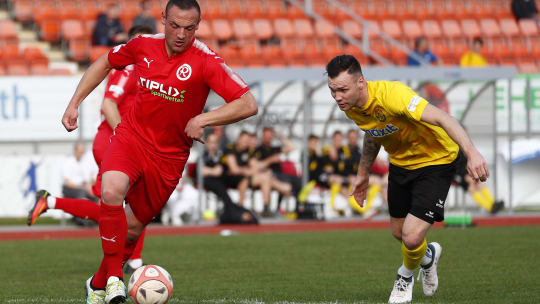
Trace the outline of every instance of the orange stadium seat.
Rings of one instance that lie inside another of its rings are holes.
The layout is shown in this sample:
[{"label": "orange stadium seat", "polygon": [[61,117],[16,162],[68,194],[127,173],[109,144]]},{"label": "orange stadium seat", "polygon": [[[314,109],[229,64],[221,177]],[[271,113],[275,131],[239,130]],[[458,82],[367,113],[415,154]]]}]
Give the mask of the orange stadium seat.
[{"label": "orange stadium seat", "polygon": [[539,33],[538,28],[538,27],[535,21],[531,19],[521,19],[518,24],[521,32],[524,36],[529,37],[537,37]]},{"label": "orange stadium seat", "polygon": [[386,19],[388,20],[383,20],[381,26],[382,30],[391,37],[395,39],[399,39],[401,38],[403,33],[399,24],[396,20],[390,19]]},{"label": "orange stadium seat", "polygon": [[73,60],[79,62],[83,62],[89,60],[91,45],[90,40],[86,39],[74,39],[70,41],[69,42],[69,52],[70,56],[69,57]]},{"label": "orange stadium seat", "polygon": [[90,49],[90,60],[91,62],[95,62],[98,59],[105,54],[106,54],[109,52],[110,48],[106,46],[92,46]]},{"label": "orange stadium seat", "polygon": [[336,38],[336,39],[326,41],[323,45],[322,50],[322,56],[326,63],[332,59],[333,58],[341,54],[345,53],[345,50],[341,48],[340,41],[340,40]]},{"label": "orange stadium seat", "polygon": [[444,13],[445,15],[444,17],[450,18],[461,19],[467,18],[468,14],[469,16],[469,12],[463,1],[445,1],[446,9]]},{"label": "orange stadium seat", "polygon": [[202,19],[211,20],[225,17],[225,9],[223,6],[223,1],[215,0],[211,1],[206,1],[206,5],[205,6],[201,8],[202,14]]},{"label": "orange stadium seat", "polygon": [[247,18],[254,19],[263,18],[265,17],[264,10],[264,3],[261,1],[246,1],[246,10],[245,15]]},{"label": "orange stadium seat", "polygon": [[75,6],[75,2],[67,2],[64,4],[60,5],[59,10],[61,20],[71,20],[80,19],[80,8]]},{"label": "orange stadium seat", "polygon": [[451,54],[448,45],[443,42],[439,41],[437,42],[433,42],[430,47],[432,52],[441,60],[444,65],[454,65],[456,64],[454,56],[454,54]]},{"label": "orange stadium seat", "polygon": [[0,45],[5,44],[7,44],[18,45],[19,39],[16,31],[15,24],[14,22],[8,19],[0,21]]},{"label": "orange stadium seat", "polygon": [[410,2],[409,14],[409,18],[414,19],[423,20],[431,17],[428,11],[428,7],[426,1],[420,0],[415,0]]},{"label": "orange stadium seat", "polygon": [[346,44],[348,45],[343,46],[343,49],[342,53],[353,55],[360,63],[362,66],[367,65],[368,59],[367,61],[367,57],[363,54],[362,50],[354,45],[350,44]]},{"label": "orange stadium seat", "polygon": [[341,23],[341,27],[343,31],[354,38],[359,39],[363,38],[362,37],[362,28],[360,24],[355,21],[351,20],[345,20]]},{"label": "orange stadium seat", "polygon": [[36,63],[34,64],[30,64],[29,70],[29,74],[32,75],[48,75],[51,73],[47,64],[40,63]]},{"label": "orange stadium seat", "polygon": [[408,1],[401,1],[397,0],[399,1],[390,1],[388,5],[389,5],[389,9],[391,17],[394,19],[402,20],[407,19],[411,17],[410,15],[409,6],[407,2]]},{"label": "orange stadium seat", "polygon": [[240,56],[240,48],[236,45],[226,44],[220,47],[220,54],[224,59],[229,66],[234,67],[241,67],[245,65],[247,65],[246,64],[245,60],[241,59]]},{"label": "orange stadium seat", "polygon": [[261,46],[261,51],[262,57],[265,61],[268,66],[283,66],[285,65],[285,61],[284,61],[281,53],[281,49],[279,45],[269,44]]},{"label": "orange stadium seat", "polygon": [[313,38],[314,36],[314,29],[312,24],[310,20],[308,19],[295,19],[294,21],[293,19],[293,24],[296,34],[297,37],[303,39]]},{"label": "orange stadium seat", "polygon": [[293,27],[292,22],[288,19],[278,19],[274,20],[274,31],[278,38],[282,39],[286,39],[291,38],[295,35],[295,30]]},{"label": "orange stadium seat", "polygon": [[254,33],[259,40],[267,40],[271,38],[274,34],[274,32],[271,24],[269,20],[267,19],[255,19],[253,22]]},{"label": "orange stadium seat", "polygon": [[250,21],[246,19],[234,19],[232,23],[233,32],[235,37],[242,40],[253,38],[255,37],[254,31],[252,25]]},{"label": "orange stadium seat", "polygon": [[93,33],[96,22],[96,20],[87,20],[84,24],[85,36],[91,37]]},{"label": "orange stadium seat", "polygon": [[52,21],[59,22],[61,17],[60,11],[55,7],[54,6],[52,2],[50,3],[46,2],[48,3],[41,3],[39,4],[44,4],[37,7],[35,7],[33,12],[34,14],[34,20],[37,24],[41,25],[43,22],[48,21]]},{"label": "orange stadium seat", "polygon": [[459,39],[464,37],[460,26],[456,20],[450,20],[446,19],[448,20],[443,20],[441,24],[441,28],[444,36],[448,39],[450,40],[454,40]]},{"label": "orange stadium seat", "polygon": [[500,64],[507,63],[505,62],[513,61],[512,54],[509,48],[506,43],[499,41],[495,40],[492,45],[491,54],[496,61]]},{"label": "orange stadium seat", "polygon": [[423,35],[422,29],[418,21],[416,20],[404,20],[403,23],[403,32],[404,36],[410,39],[415,39]]},{"label": "orange stadium seat", "polygon": [[313,5],[312,6],[313,10],[317,15],[321,16],[326,19],[331,20],[335,19],[334,18],[336,13],[336,9],[333,5],[329,5],[326,1],[313,1]]},{"label": "orange stadium seat", "polygon": [[32,0],[23,0],[25,1],[17,0],[19,1],[14,2],[14,13],[16,20],[23,22],[31,21],[33,18],[33,11],[34,1]]},{"label": "orange stadium seat", "polygon": [[[497,22],[493,19],[481,19],[480,22],[480,27],[482,35],[482,37],[487,38],[498,38],[502,36],[502,33],[500,28]],[[465,26],[464,29],[466,28]]]},{"label": "orange stadium seat", "polygon": [[227,20],[223,19],[217,19],[212,21],[212,28],[215,35],[217,39],[223,41],[231,39],[233,36],[233,32],[230,24]]},{"label": "orange stadium seat", "polygon": [[436,20],[423,20],[422,23],[422,29],[425,36],[429,39],[438,39],[442,37],[442,32],[441,28]]},{"label": "orange stadium seat", "polygon": [[66,20],[62,22],[61,27],[61,34],[63,39],[69,40],[76,39],[80,39],[84,37],[86,32],[83,27],[82,22],[78,20]]},{"label": "orange stadium seat", "polygon": [[515,41],[510,45],[511,49],[512,56],[516,61],[520,61],[521,59],[530,57],[530,53],[528,48],[527,47],[524,42],[520,41]]},{"label": "orange stadium seat", "polygon": [[40,48],[34,47],[29,47],[25,48],[22,55],[26,62],[32,65],[37,65],[42,64],[46,66],[48,66],[49,60],[45,54],[44,54]]},{"label": "orange stadium seat", "polygon": [[388,3],[385,1],[374,1],[369,4],[369,10],[368,8],[369,15],[371,18],[375,18],[379,20],[384,19],[389,19],[392,17]]},{"label": "orange stadium seat", "polygon": [[203,40],[212,39],[214,38],[213,31],[212,31],[208,21],[203,19],[203,20],[200,21],[198,29],[196,32],[196,33],[197,38],[199,38]]},{"label": "orange stadium seat", "polygon": [[372,19],[375,18],[373,11],[368,4],[368,2],[362,1],[355,1],[351,4],[351,8],[354,13],[364,18]]},{"label": "orange stadium seat", "polygon": [[242,59],[245,60],[245,65],[254,66],[264,66],[264,61],[262,57],[261,59],[261,52],[260,47],[258,42],[254,41],[248,41],[250,42],[243,43],[239,50],[239,54]]},{"label": "orange stadium seat", "polygon": [[302,46],[303,53],[307,61],[308,65],[315,66],[321,66],[327,63],[326,62],[322,57],[322,53],[320,47],[318,43],[312,40],[307,40]]},{"label": "orange stadium seat", "polygon": [[293,66],[303,66],[307,64],[302,48],[297,41],[282,41],[280,47],[281,45],[282,53],[283,57],[288,65]]},{"label": "orange stadium seat", "polygon": [[302,9],[292,4],[288,6],[286,10],[286,16],[291,19],[307,18],[305,17],[307,17]]},{"label": "orange stadium seat", "polygon": [[265,17],[271,19],[284,18],[286,17],[284,13],[283,2],[281,1],[267,1],[266,4],[265,13]]},{"label": "orange stadium seat", "polygon": [[241,1],[239,0],[229,0],[225,2],[226,12],[227,19],[228,18],[236,18],[245,17],[245,11]]},{"label": "orange stadium seat", "polygon": [[317,37],[324,39],[328,39],[332,38],[336,36],[336,33],[334,29],[335,25],[334,25],[327,21],[316,21],[315,24],[315,30]]},{"label": "orange stadium seat", "polygon": [[46,41],[53,42],[59,41],[60,35],[59,37],[60,29],[60,21],[57,19],[55,19],[50,20],[46,20],[41,22],[40,26],[40,30],[42,39]]},{"label": "orange stadium seat", "polygon": [[537,73],[539,70],[537,64],[533,61],[529,61],[525,62],[519,62],[517,68],[519,73]]},{"label": "orange stadium seat", "polygon": [[25,76],[29,75],[29,70],[25,62],[24,61],[20,61],[16,60],[18,61],[10,61],[6,62],[6,72],[8,75],[17,76]]},{"label": "orange stadium seat", "polygon": [[407,56],[406,52],[394,46],[391,46],[389,56],[390,54],[390,59],[394,64],[401,65],[406,65],[406,62]]},{"label": "orange stadium seat", "polygon": [[477,21],[473,19],[464,19],[459,23],[461,23],[461,27],[463,30],[463,34],[468,38],[472,38],[476,37],[481,36],[481,30],[479,25]]},{"label": "orange stadium seat", "polygon": [[508,38],[512,38],[517,37],[520,35],[520,31],[517,22],[512,18],[505,18],[500,20],[500,28],[502,32],[502,34]]},{"label": "orange stadium seat", "polygon": [[484,1],[468,1],[466,2],[467,8],[467,17],[470,18],[476,19],[485,18],[489,18],[494,17],[489,15],[488,6],[487,8]]},{"label": "orange stadium seat", "polygon": [[[453,56],[453,59],[456,64],[459,64],[459,61],[462,55],[466,53],[469,49],[469,47],[462,41],[457,41],[452,44],[450,48],[450,52]],[[487,55],[484,57],[489,57],[488,54],[484,54]],[[483,48],[486,49],[486,47]]]}]

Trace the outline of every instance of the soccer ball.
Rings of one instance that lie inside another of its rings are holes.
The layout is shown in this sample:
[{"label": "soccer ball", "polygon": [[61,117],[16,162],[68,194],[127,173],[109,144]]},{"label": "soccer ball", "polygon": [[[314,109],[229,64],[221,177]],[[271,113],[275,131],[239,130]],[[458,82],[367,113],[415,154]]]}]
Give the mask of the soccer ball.
[{"label": "soccer ball", "polygon": [[173,280],[169,273],[162,267],[155,265],[144,265],[146,266],[139,267],[132,275],[129,281],[128,288],[128,292],[137,304],[162,304],[167,303],[172,293],[173,285]]}]

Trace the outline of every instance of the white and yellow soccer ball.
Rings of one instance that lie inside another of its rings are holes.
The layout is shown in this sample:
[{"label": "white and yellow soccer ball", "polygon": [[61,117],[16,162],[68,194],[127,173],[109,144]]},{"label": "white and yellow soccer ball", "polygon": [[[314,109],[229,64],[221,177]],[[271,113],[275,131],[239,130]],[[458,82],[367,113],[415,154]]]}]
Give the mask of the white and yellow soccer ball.
[{"label": "white and yellow soccer ball", "polygon": [[162,267],[155,265],[146,265],[138,268],[131,276],[128,285],[128,292],[137,304],[162,304],[167,303],[171,296],[173,288],[173,280],[169,273]]}]

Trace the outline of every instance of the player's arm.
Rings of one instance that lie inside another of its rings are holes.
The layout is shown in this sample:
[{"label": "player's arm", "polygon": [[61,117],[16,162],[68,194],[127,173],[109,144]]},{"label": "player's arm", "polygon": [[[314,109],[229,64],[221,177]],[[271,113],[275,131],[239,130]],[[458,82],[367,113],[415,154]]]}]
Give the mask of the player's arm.
[{"label": "player's arm", "polygon": [[212,167],[204,165],[203,164],[202,173],[204,177],[210,176],[208,177],[216,177],[221,176],[223,172],[223,168],[222,166],[218,164],[218,165]]},{"label": "player's arm", "polygon": [[357,203],[362,207],[366,198],[369,184],[369,172],[380,150],[381,145],[375,141],[373,137],[366,133],[364,136],[363,147],[362,152],[362,156],[359,163],[357,174],[354,181],[350,195],[353,195]]},{"label": "player's arm", "polygon": [[433,105],[427,104],[421,116],[421,120],[430,124],[443,128],[450,137],[456,142],[467,157],[467,168],[468,174],[472,176],[476,180],[485,181],[489,176],[489,172],[487,167],[487,163],[483,157],[473,144],[466,132],[456,119]]},{"label": "player's arm", "polygon": [[228,154],[226,160],[228,168],[230,171],[231,175],[245,175],[245,172],[242,167],[239,166],[234,155],[232,154]]},{"label": "player's arm", "polygon": [[230,102],[215,110],[200,114],[190,119],[185,129],[186,134],[192,139],[205,143],[202,139],[204,127],[209,126],[224,125],[233,123],[257,114],[258,110],[257,104],[253,95],[248,91],[239,98]]},{"label": "player's arm", "polygon": [[78,108],[82,102],[106,77],[111,69],[107,56],[108,55],[104,55],[90,66],[83,76],[78,85],[77,88],[68,105],[62,119],[62,123],[69,133],[77,128]]},{"label": "player's arm", "polygon": [[121,116],[118,109],[118,105],[115,101],[110,98],[105,98],[103,101],[101,109],[109,126],[114,130],[117,125],[121,122]]}]

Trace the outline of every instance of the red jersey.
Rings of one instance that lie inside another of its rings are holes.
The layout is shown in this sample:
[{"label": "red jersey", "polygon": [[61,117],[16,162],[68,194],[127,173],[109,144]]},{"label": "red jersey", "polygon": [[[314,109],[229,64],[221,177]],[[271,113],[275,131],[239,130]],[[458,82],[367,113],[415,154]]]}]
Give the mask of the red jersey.
[{"label": "red jersey", "polygon": [[[120,116],[123,117],[127,113],[134,103],[138,90],[137,78],[134,69],[134,65],[130,65],[121,70],[112,70],[109,74],[107,84],[105,90],[104,98],[108,98],[117,103]],[[106,130],[112,135],[112,129],[107,122],[103,115],[103,120],[97,130],[104,131]]]},{"label": "red jersey", "polygon": [[109,52],[108,59],[112,67],[118,69],[130,64],[135,64],[135,71],[138,76],[139,89],[135,104],[119,125],[128,129],[140,139],[146,148],[164,157],[181,160],[188,156],[192,141],[184,131],[188,121],[203,111],[210,89],[215,90],[227,103],[239,98],[249,90],[247,84],[225,64],[224,60],[211,50],[203,43],[194,39],[191,46],[183,52],[169,57],[166,50],[164,33],[155,35],[142,35],[131,40],[127,44],[117,46]]}]

